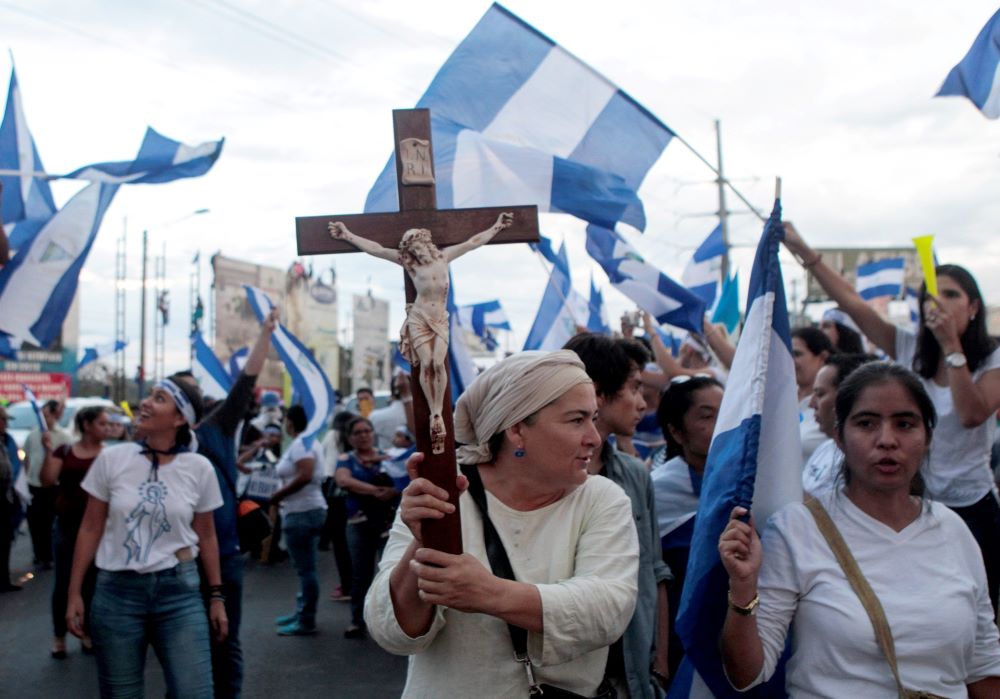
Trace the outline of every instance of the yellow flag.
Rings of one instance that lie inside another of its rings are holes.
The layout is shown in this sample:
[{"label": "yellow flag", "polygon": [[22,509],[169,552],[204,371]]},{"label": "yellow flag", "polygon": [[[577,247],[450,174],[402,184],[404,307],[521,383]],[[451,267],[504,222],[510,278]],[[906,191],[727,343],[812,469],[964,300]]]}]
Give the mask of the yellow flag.
[{"label": "yellow flag", "polygon": [[934,235],[926,235],[912,238],[921,264],[927,292],[935,297],[938,293],[937,281],[933,250]]},{"label": "yellow flag", "polygon": [[133,414],[127,401],[124,400],[119,404],[126,415],[130,420],[134,418]]}]

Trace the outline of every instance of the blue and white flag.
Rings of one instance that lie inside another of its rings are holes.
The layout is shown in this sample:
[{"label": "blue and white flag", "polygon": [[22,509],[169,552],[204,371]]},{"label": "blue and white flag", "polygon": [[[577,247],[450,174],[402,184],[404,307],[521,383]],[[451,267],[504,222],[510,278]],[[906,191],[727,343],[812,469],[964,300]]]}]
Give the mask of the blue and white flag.
[{"label": "blue and white flag", "polygon": [[[477,376],[478,372],[464,339],[460,317],[455,300],[454,281],[449,270],[449,282],[447,302],[447,307],[449,315],[449,332],[450,338],[448,350],[448,355],[450,371],[450,384],[453,404],[457,401],[467,387]],[[408,361],[405,367],[400,366],[410,373]]]},{"label": "blue and white flag", "polygon": [[590,290],[590,296],[588,306],[589,313],[586,325],[589,331],[600,334],[606,335],[610,335],[612,331],[608,320],[607,311],[604,302],[603,295],[594,282],[593,275],[591,275]]},{"label": "blue and white flag", "polygon": [[715,323],[723,323],[729,333],[733,333],[739,323],[740,318],[739,303],[739,283],[738,272],[731,277],[723,280],[722,290],[711,320]]},{"label": "blue and white flag", "polygon": [[120,340],[100,345],[85,348],[84,353],[77,366],[78,370],[89,364],[101,359],[111,356],[127,347],[128,342]]},{"label": "blue and white flag", "polygon": [[560,246],[557,256],[559,264],[553,266],[551,274],[534,321],[525,343],[523,350],[560,350],[577,332],[577,326],[583,326],[589,318],[590,311],[587,302],[572,286],[566,249],[564,243]]},{"label": "blue and white flag", "polygon": [[641,309],[649,313],[661,324],[670,324],[699,334],[703,331],[704,301],[645,261],[633,247],[616,231],[588,224],[586,250],[601,265],[613,286],[635,302]]},{"label": "blue and white flag", "polygon": [[[336,395],[325,374],[310,351],[291,333],[279,322],[272,335],[272,344],[284,364],[285,369],[291,377],[292,385],[308,417],[308,423],[302,434],[304,442],[307,447],[311,446],[317,435],[327,423],[336,401]],[[268,296],[261,290],[244,284],[249,304],[259,322],[263,322],[274,306]]]},{"label": "blue and white flag", "polygon": [[910,322],[914,331],[919,330],[920,318],[920,307],[919,292],[911,287],[907,286],[905,292],[905,299],[908,306]]},{"label": "blue and white flag", "polygon": [[966,55],[949,73],[936,96],[964,96],[974,103],[985,116],[991,119],[1000,118],[1000,10],[991,17],[980,32]]},{"label": "blue and white flag", "polygon": [[15,350],[25,341],[43,348],[49,347],[57,338],[76,291],[80,271],[90,251],[104,215],[118,187],[113,184],[92,183],[79,192],[51,218],[27,245],[19,250],[10,263],[0,270],[0,333],[6,336],[4,343]]},{"label": "blue and white flag", "polygon": [[551,240],[543,235],[539,235],[539,239],[538,243],[529,243],[529,247],[536,252],[538,252],[551,264],[559,264],[558,257],[556,250],[553,248]]},{"label": "blue and white flag", "polygon": [[[728,578],[717,551],[718,541],[735,506],[751,509],[757,525],[762,527],[773,512],[791,502],[801,502],[801,453],[798,424],[799,409],[791,349],[790,328],[778,253],[783,234],[780,201],[776,201],[760,242],[751,275],[746,319],[737,349],[709,452],[690,551],[689,563],[676,628],[686,651],[685,670],[678,673],[669,697],[747,697],[733,690],[723,672],[718,642],[727,610]],[[783,677],[778,688],[767,684],[750,696],[785,696]]]},{"label": "blue and white flag", "polygon": [[858,266],[856,272],[856,290],[865,301],[881,297],[899,298],[903,289],[905,270],[905,260],[902,256],[896,258],[886,258],[863,264]]},{"label": "blue and white flag", "polygon": [[48,179],[34,175],[45,171],[27,123],[16,72],[12,69],[5,112],[0,128],[0,171],[16,171],[20,174],[1,174],[0,179],[2,186],[2,200],[0,204],[0,214],[12,250],[18,250],[31,240],[56,211]]},{"label": "blue and white flag", "polygon": [[30,404],[35,415],[38,426],[41,432],[46,432],[48,428],[43,415],[41,408],[35,395],[31,389],[26,385],[22,383],[22,388],[25,394],[25,398]]},{"label": "blue and white flag", "polygon": [[225,139],[193,145],[187,145],[163,136],[148,126],[146,133],[135,160],[100,163],[86,166],[62,177],[110,183],[148,184],[169,182],[178,179],[203,176],[214,164],[220,155]]},{"label": "blue and white flag", "polygon": [[[640,229],[645,227],[645,213],[636,193],[644,176],[674,135],[672,131],[611,82],[501,6],[494,4],[445,62],[416,106],[431,110],[437,194],[439,208],[504,205],[512,202],[537,205],[540,211],[561,212],[610,227],[620,220]],[[398,211],[395,162],[391,158],[367,197],[365,212]]]},{"label": "blue and white flag", "polygon": [[722,263],[726,250],[720,223],[698,247],[682,273],[681,281],[689,290],[704,301],[706,308],[711,308],[715,300],[721,278]]},{"label": "blue and white flag", "polygon": [[458,306],[458,312],[461,324],[467,329],[472,330],[477,336],[482,336],[490,329],[511,330],[511,325],[498,299],[474,304]]},{"label": "blue and white flag", "polygon": [[243,347],[233,352],[228,361],[228,372],[231,379],[234,383],[242,371],[247,361],[249,354],[249,347]]},{"label": "blue and white flag", "polygon": [[192,360],[191,371],[204,395],[220,400],[225,398],[231,390],[233,381],[220,360],[204,340],[200,332],[195,330],[190,335]]}]

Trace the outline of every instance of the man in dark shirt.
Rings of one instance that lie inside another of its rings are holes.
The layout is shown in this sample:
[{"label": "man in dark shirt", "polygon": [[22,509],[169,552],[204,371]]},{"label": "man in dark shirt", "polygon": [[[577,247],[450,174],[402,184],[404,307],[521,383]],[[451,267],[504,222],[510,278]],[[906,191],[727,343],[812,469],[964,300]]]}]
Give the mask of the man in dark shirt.
[{"label": "man in dark shirt", "polygon": [[238,501],[235,483],[237,479],[236,452],[239,425],[254,402],[254,388],[268,352],[273,331],[278,321],[277,309],[273,309],[262,325],[260,334],[243,369],[226,398],[216,404],[214,408],[194,429],[198,444],[198,452],[210,460],[215,468],[224,504],[214,511],[214,516],[229,629],[228,637],[221,643],[212,642],[212,655],[214,690],[216,699],[236,699],[241,693],[243,670],[243,659],[239,636],[245,556],[240,550],[237,532]]}]

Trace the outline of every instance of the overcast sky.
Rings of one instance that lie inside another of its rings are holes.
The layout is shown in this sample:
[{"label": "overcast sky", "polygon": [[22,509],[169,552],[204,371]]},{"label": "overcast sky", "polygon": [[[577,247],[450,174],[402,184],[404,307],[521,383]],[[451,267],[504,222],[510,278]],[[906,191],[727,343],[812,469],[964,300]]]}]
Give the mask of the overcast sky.
[{"label": "overcast sky", "polygon": [[[377,0],[368,2],[260,0],[89,0],[0,0],[0,25],[16,64],[28,121],[48,172],[61,173],[92,162],[133,158],[147,124],[186,144],[226,137],[223,155],[207,176],[163,185],[122,187],[109,211],[81,279],[83,344],[113,338],[114,243],[128,220],[132,368],[137,363],[139,254],[142,228],[151,229],[151,250],[158,253],[166,241],[174,319],[169,329],[168,370],[186,364],[188,285],[192,256],[201,250],[205,294],[211,277],[206,260],[213,253],[284,267],[295,258],[294,217],[359,212],[391,149],[391,109],[413,106],[445,59],[489,7],[487,2]],[[505,6],[623,88],[711,160],[715,158],[714,118],[722,119],[725,172],[757,207],[770,209],[774,175],[782,175],[785,213],[814,245],[905,245],[913,235],[935,233],[941,261],[965,264],[977,275],[988,300],[1000,298],[1000,244],[995,233],[1000,216],[1000,123],[987,120],[964,98],[930,98],[996,8],[995,0],[807,3],[797,1],[729,0],[583,2],[510,0]],[[677,277],[694,248],[715,225],[716,194],[711,172],[675,140],[650,172],[641,191],[649,222],[645,234],[625,233],[648,259]],[[498,246],[463,257],[453,268],[459,304],[500,297],[515,327],[512,347],[519,347],[530,328],[547,276],[526,246]],[[392,302],[392,328],[403,319],[399,268],[360,255],[314,258],[317,272],[336,264],[344,323],[350,294],[371,292]],[[614,316],[630,306],[583,251],[583,225],[568,216],[544,215],[542,233],[569,243],[575,286],[585,293],[593,269]],[[761,224],[750,215],[733,218],[734,262],[746,278]],[[56,202],[62,204],[80,184],[56,183]],[[785,281],[802,278],[789,257]],[[211,213],[167,225],[202,207]]]}]

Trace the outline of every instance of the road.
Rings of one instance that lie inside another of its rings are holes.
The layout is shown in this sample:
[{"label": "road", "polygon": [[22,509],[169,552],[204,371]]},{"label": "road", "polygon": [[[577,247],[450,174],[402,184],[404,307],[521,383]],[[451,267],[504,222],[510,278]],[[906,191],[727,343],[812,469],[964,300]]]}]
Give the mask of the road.
[{"label": "road", "polygon": [[[249,562],[246,576],[242,638],[246,665],[243,696],[248,699],[286,697],[336,697],[376,699],[400,696],[405,678],[406,659],[385,653],[371,639],[355,640],[343,639],[342,630],[349,622],[348,604],[329,601],[326,595],[338,581],[331,552],[320,552],[321,605],[317,621],[320,633],[311,637],[277,637],[272,619],[293,609],[297,581],[289,560],[271,567]],[[23,580],[24,591],[0,594],[0,697],[73,699],[98,696],[94,658],[80,654],[78,640],[68,638],[68,658],[61,661],[50,659],[51,627],[50,601],[53,571],[31,572],[30,541],[26,535],[18,537],[11,559],[12,577]],[[150,650],[146,667],[146,697],[165,697],[163,677],[156,657]]]}]

